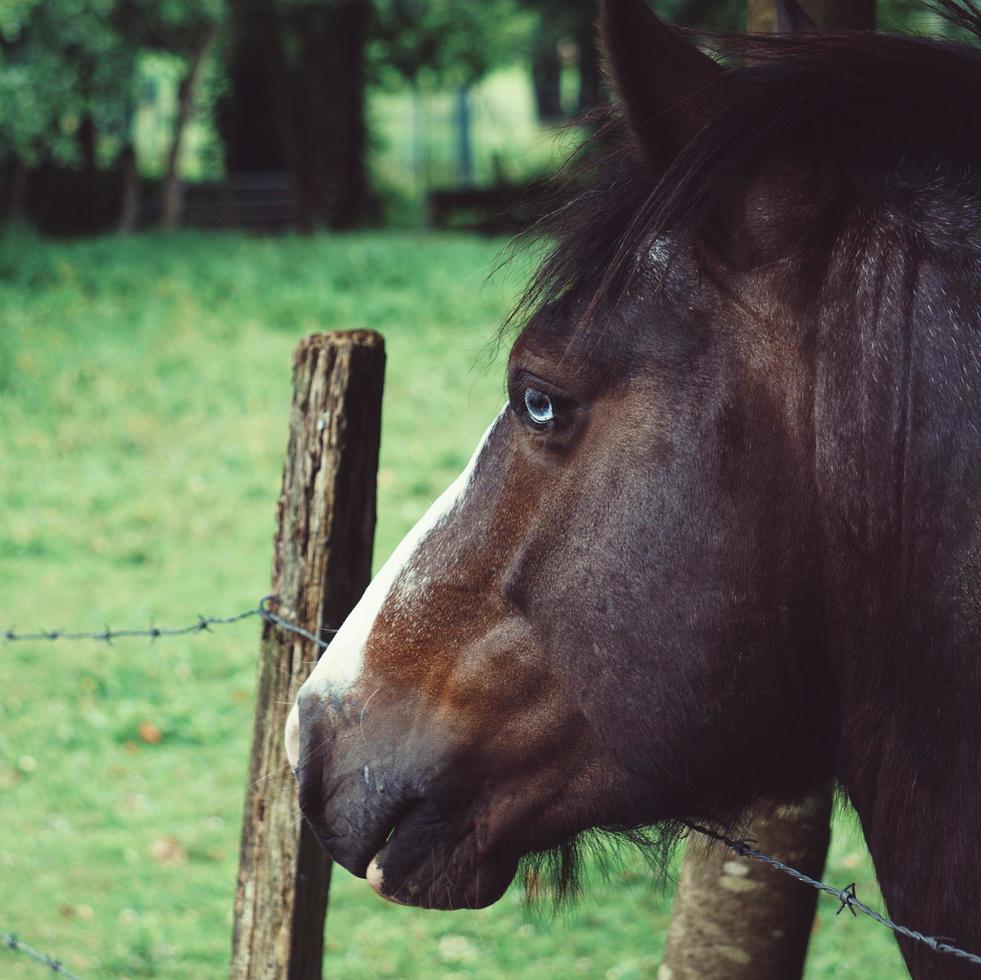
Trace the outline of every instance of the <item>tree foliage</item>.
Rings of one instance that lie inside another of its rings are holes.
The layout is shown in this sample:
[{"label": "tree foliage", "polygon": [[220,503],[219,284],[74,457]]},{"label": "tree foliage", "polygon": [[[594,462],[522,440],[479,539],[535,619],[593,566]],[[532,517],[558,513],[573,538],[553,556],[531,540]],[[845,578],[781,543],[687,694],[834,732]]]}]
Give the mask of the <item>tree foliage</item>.
[{"label": "tree foliage", "polygon": [[370,54],[375,76],[388,81],[393,74],[399,79],[415,83],[425,81],[444,86],[471,85],[502,63],[520,60],[526,56],[535,17],[516,0],[486,0],[476,3],[471,0],[377,0],[375,7],[375,29]]},{"label": "tree foliage", "polygon": [[[254,159],[246,169],[309,169],[302,182],[313,188],[336,156],[351,175],[364,170],[364,85],[464,88],[504,63],[530,63],[543,119],[562,117],[568,50],[577,50],[580,79],[578,110],[588,109],[603,97],[600,60],[595,44],[596,0],[0,0],[0,183],[44,163],[92,170],[129,143],[130,124],[137,100],[137,68],[141,53],[152,49],[179,55],[190,69],[216,25],[231,26],[224,34],[226,50],[243,36],[239,22],[250,17],[260,25],[247,40],[256,50],[244,64],[234,51],[218,61],[217,86],[224,91],[235,90],[240,126],[230,128],[217,119],[229,154],[228,132],[240,132],[239,145],[254,144],[253,156],[265,146],[281,144],[271,160]],[[651,0],[657,12],[675,22],[732,30],[744,27],[747,0]],[[879,22],[885,29],[946,30],[925,0],[878,0]],[[303,134],[321,130],[316,153],[303,143]],[[342,180],[330,194],[341,202],[351,197]],[[269,134],[249,121],[267,114]]]},{"label": "tree foliage", "polygon": [[0,0],[0,156],[13,156],[31,166],[44,160],[70,165],[85,162],[86,154],[94,151],[94,133],[108,133],[124,137],[133,106],[137,59],[142,50],[157,49],[186,55],[197,37],[222,15],[222,0]]},{"label": "tree foliage", "polygon": [[119,80],[130,80],[135,63],[133,52],[128,50],[111,24],[112,0],[21,0],[4,4],[0,27],[0,149],[31,164],[48,157],[69,164],[77,161],[81,153],[82,124],[87,118],[110,130],[120,125],[130,87]]}]

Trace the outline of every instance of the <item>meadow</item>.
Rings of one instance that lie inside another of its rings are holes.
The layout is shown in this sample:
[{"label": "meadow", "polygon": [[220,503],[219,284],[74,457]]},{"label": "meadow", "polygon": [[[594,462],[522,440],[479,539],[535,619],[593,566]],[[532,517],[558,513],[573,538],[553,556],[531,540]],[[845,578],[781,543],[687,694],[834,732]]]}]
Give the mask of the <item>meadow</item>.
[{"label": "meadow", "polygon": [[[266,589],[289,401],[291,349],[306,332],[367,326],[384,332],[388,348],[376,565],[466,461],[477,438],[503,401],[502,360],[488,344],[520,283],[516,267],[487,280],[503,243],[465,237],[394,235],[269,239],[187,233],[55,244],[19,234],[0,240],[0,628],[78,628],[185,624],[202,614],[230,614],[253,606]],[[155,642],[18,643],[0,646],[0,927],[57,956],[82,977],[212,978],[226,974],[259,626],[249,621],[202,635]],[[613,871],[591,868],[582,901],[558,914],[528,906],[518,888],[484,912],[434,913],[396,908],[378,900],[362,882],[335,868],[327,926],[327,975],[338,980],[373,977],[602,977],[621,980],[655,976],[672,901],[639,857],[628,853]],[[821,899],[807,978],[887,980],[905,975],[890,935],[872,922],[835,915],[835,902]],[[855,880],[862,899],[879,902],[866,852],[852,815],[838,815],[828,879],[842,884]],[[43,968],[0,947],[0,978],[47,976]]]}]

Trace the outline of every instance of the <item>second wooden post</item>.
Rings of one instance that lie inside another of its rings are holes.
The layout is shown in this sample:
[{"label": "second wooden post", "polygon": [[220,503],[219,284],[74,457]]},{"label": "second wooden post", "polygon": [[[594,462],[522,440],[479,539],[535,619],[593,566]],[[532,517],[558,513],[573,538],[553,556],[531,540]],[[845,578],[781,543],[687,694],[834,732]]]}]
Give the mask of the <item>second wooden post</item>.
[{"label": "second wooden post", "polygon": [[[688,841],[659,980],[795,980],[803,975],[818,893],[755,862],[730,854],[722,847],[694,837]],[[832,786],[820,786],[807,799],[793,803],[773,800],[761,803],[748,834],[758,848],[818,878],[823,871],[830,839]],[[796,5],[820,31],[871,30],[875,29],[875,0],[805,0]],[[760,33],[777,30],[778,14],[776,0],[747,0],[747,30]]]}]

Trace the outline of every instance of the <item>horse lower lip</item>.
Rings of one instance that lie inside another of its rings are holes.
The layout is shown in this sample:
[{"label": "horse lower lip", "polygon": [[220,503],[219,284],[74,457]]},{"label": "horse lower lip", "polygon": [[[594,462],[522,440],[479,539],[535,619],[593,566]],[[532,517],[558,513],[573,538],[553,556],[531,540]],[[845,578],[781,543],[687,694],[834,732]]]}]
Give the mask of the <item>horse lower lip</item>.
[{"label": "horse lower lip", "polygon": [[396,860],[403,859],[414,851],[418,844],[410,830],[407,837],[401,833],[407,826],[423,818],[423,806],[419,801],[415,801],[400,812],[397,819],[393,822],[380,847],[369,862],[364,875],[372,889],[381,897],[398,904],[406,904],[401,900],[384,891],[384,871],[381,865],[389,851],[396,848]]},{"label": "horse lower lip", "polygon": [[372,834],[372,843],[367,846],[374,848],[366,853],[359,847],[360,857],[356,867],[350,863],[344,864],[350,872],[359,877],[367,877],[371,868],[396,837],[399,827],[415,809],[415,804],[408,804],[389,818],[383,826],[388,826],[384,832],[378,831]]},{"label": "horse lower lip", "polygon": [[385,848],[383,847],[370,862],[366,874],[366,879],[369,885],[378,896],[395,904],[401,905],[405,904],[398,899],[387,894],[384,890],[384,874],[379,864],[379,860],[384,854]]},{"label": "horse lower lip", "polygon": [[[471,851],[474,842],[466,835],[454,836],[452,826],[431,827],[423,814],[424,828],[433,835],[422,836],[415,821],[403,821],[397,828],[369,862],[364,875],[369,885],[378,896],[394,904],[443,909],[480,908],[492,903],[500,897],[512,880],[517,867],[517,859],[479,857]],[[444,846],[447,831],[453,839],[449,847]]]},{"label": "horse lower lip", "polygon": [[320,844],[332,860],[356,877],[365,878],[372,859],[384,849],[392,838],[400,820],[404,817],[403,813],[384,817],[380,816],[373,820],[366,820],[358,832],[352,833],[345,828],[337,828],[347,832],[333,832],[329,824],[323,821],[311,821],[311,825]]}]

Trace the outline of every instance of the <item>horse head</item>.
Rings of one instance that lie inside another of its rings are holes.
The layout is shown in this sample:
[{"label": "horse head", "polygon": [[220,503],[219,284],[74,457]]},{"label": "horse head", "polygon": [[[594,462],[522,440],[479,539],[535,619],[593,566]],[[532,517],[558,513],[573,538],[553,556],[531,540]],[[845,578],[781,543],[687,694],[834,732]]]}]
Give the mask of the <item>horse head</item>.
[{"label": "horse head", "polygon": [[[486,905],[501,896],[523,856],[561,846],[590,828],[626,829],[685,818],[730,816],[763,790],[793,790],[820,755],[820,618],[813,602],[812,565],[804,560],[815,515],[809,487],[798,466],[809,423],[806,403],[785,394],[799,363],[794,339],[778,338],[762,350],[756,326],[695,242],[651,241],[626,289],[604,293],[588,267],[533,314],[509,354],[507,403],[489,427],[464,474],[437,501],[385,564],[305,685],[287,731],[304,811],[334,859],[396,901],[447,908]],[[602,31],[632,135],[629,147],[650,190],[685,145],[728,106],[721,68],[637,1],[607,3]],[[619,226],[577,245],[582,250],[608,247]]]},{"label": "horse head", "polygon": [[[725,65],[654,16],[644,0],[605,0],[601,28],[621,111],[586,182],[544,229],[556,245],[530,286],[507,368],[508,399],[464,470],[386,562],[306,683],[286,727],[304,812],[332,857],[393,901],[440,908],[480,907],[498,899],[527,855],[570,851],[590,829],[626,834],[693,821],[731,827],[763,795],[789,799],[835,777],[856,804],[892,911],[922,908],[921,927],[968,941],[977,930],[923,855],[944,852],[965,877],[981,872],[981,853],[967,829],[981,823],[981,796],[956,792],[956,774],[977,769],[979,591],[981,367],[977,352],[981,243],[981,62],[970,48],[870,35],[739,40]],[[981,34],[981,14],[944,0],[961,26]],[[786,24],[806,29],[795,4],[783,4]],[[915,845],[901,811],[921,829]]]}]

